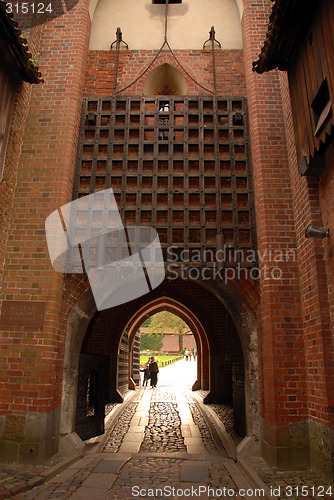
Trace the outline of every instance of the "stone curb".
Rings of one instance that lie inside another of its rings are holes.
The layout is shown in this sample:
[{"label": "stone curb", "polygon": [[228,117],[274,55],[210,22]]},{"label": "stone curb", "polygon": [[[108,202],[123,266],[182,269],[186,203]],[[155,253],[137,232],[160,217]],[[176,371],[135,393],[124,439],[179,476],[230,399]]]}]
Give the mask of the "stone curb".
[{"label": "stone curb", "polygon": [[5,490],[0,491],[0,500],[14,496],[20,493],[29,491],[35,487],[43,484],[49,480],[62,472],[66,469],[71,465],[76,462],[82,458],[82,456],[78,454],[79,455],[73,455],[65,459],[58,463],[26,482],[22,482],[20,478],[15,482],[8,488],[4,485]]},{"label": "stone curb", "polygon": [[106,426],[104,434],[99,442],[94,445],[91,450],[87,450],[86,454],[95,453],[99,453],[103,451],[105,445],[108,440],[110,434],[110,430],[116,422],[120,414],[125,410],[129,403],[138,396],[138,392],[139,391],[135,390],[132,395],[131,392],[126,394],[124,398],[124,402],[120,404],[112,410],[111,415],[109,414],[109,418]]},{"label": "stone curb", "polygon": [[236,464],[241,471],[249,481],[255,488],[262,489],[265,491],[265,495],[261,497],[265,500],[272,500],[272,496],[270,494],[270,490],[267,485],[263,482],[255,470],[248,466],[248,465],[244,459],[239,458]]},{"label": "stone curb", "polygon": [[204,404],[202,398],[195,393],[190,394],[192,397],[200,407],[202,411],[208,415],[213,422],[216,429],[218,435],[224,447],[229,458],[236,460],[237,457],[236,446],[233,440],[227,432],[225,427],[215,412],[211,408]]},{"label": "stone curb", "polygon": [[235,464],[244,475],[253,488],[264,490],[265,495],[261,497],[265,500],[272,500],[268,486],[263,482],[255,470],[248,466],[245,460],[241,458],[237,458],[236,447],[233,440],[227,432],[225,427],[215,412],[209,407],[204,404],[200,396],[196,394],[192,394],[193,399],[197,402],[203,411],[207,413],[212,418],[218,434],[227,453],[229,458],[234,460]]}]

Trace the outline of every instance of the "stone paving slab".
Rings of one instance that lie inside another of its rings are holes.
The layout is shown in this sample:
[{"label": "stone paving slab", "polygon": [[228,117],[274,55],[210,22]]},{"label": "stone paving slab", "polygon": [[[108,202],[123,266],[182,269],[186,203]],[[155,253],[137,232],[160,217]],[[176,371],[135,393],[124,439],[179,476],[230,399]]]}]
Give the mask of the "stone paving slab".
[{"label": "stone paving slab", "polygon": [[199,455],[208,454],[206,449],[203,444],[198,446],[194,445],[187,445],[187,447],[188,453],[196,455]]},{"label": "stone paving slab", "polygon": [[184,438],[191,437],[192,437],[192,434],[190,429],[190,425],[187,424],[183,425],[181,423],[181,433]]},{"label": "stone paving slab", "polygon": [[145,426],[143,425],[132,425],[132,422],[129,427],[128,432],[133,433],[144,433],[145,429]]},{"label": "stone paving slab", "polygon": [[84,468],[88,466],[92,463],[93,459],[93,457],[89,455],[86,457],[78,460],[74,463],[69,466],[68,469],[80,469]]},{"label": "stone paving slab", "polygon": [[96,490],[95,488],[91,487],[80,487],[79,489],[70,496],[71,500],[105,500],[108,493],[107,491],[101,490]]},{"label": "stone paving slab", "polygon": [[122,460],[103,460],[93,469],[93,473],[104,473],[102,474],[110,473],[117,474],[119,473],[121,468],[123,467],[127,460],[126,461]]},{"label": "stone paving slab", "polygon": [[[144,434],[142,431],[141,433],[135,432],[131,432],[130,429],[129,430],[123,439],[122,444],[129,442],[137,442],[141,443],[143,439],[144,435]],[[121,446],[122,448],[122,445]]]},{"label": "stone paving slab", "polygon": [[139,450],[141,445],[141,441],[137,442],[123,442],[120,447],[119,450],[120,452],[133,453],[137,453]]},{"label": "stone paving slab", "polygon": [[73,476],[76,472],[76,470],[74,469],[68,469],[64,471],[52,478],[50,480],[51,483],[61,483],[66,481]]},{"label": "stone paving slab", "polygon": [[100,490],[101,489],[106,491],[110,490],[113,484],[116,480],[118,475],[110,472],[106,473],[102,473],[93,471],[87,479],[82,483],[82,487],[87,488],[92,488]]},{"label": "stone paving slab", "polygon": [[149,418],[147,417],[141,417],[139,423],[140,426],[144,426],[144,427],[148,425],[149,421]]},{"label": "stone paving slab", "polygon": [[202,462],[200,463],[192,461],[187,461],[186,463],[182,464],[181,469],[181,482],[191,482],[210,483],[209,470],[210,462]]}]

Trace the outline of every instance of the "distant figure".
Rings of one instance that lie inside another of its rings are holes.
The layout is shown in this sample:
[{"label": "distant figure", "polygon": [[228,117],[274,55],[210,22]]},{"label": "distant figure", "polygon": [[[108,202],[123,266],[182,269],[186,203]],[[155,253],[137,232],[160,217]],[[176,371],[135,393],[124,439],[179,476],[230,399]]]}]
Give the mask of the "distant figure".
[{"label": "distant figure", "polygon": [[152,388],[156,388],[157,382],[157,378],[159,370],[157,361],[155,360],[154,356],[152,356],[149,363],[149,371],[151,379],[151,386]]},{"label": "distant figure", "polygon": [[149,360],[148,362],[140,371],[144,373],[143,378],[143,387],[147,386],[148,382],[149,379],[150,381],[151,375],[150,377],[149,366]]},{"label": "distant figure", "polygon": [[188,361],[188,359],[190,352],[187,348],[184,354],[185,354],[185,360]]},{"label": "distant figure", "polygon": [[197,354],[197,350],[195,350],[197,349],[193,350],[193,353],[194,361],[196,361]]}]

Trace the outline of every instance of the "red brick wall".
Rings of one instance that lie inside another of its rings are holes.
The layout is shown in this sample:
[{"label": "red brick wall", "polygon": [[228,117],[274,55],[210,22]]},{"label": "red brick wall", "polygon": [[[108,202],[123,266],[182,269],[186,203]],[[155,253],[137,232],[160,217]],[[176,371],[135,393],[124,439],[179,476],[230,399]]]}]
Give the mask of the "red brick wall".
[{"label": "red brick wall", "polygon": [[[333,228],[333,220],[330,214],[333,207],[332,183],[333,166],[330,159],[334,149],[328,152],[328,168],[321,178],[319,186],[319,199],[316,179],[301,177],[298,169],[292,124],[291,108],[286,75],[282,75],[283,100],[289,148],[289,156],[292,186],[294,197],[294,211],[296,223],[300,280],[300,290],[303,306],[304,346],[307,364],[306,376],[307,380],[308,414],[310,419],[317,421],[324,425],[332,425],[330,411],[328,407],[328,399],[332,397],[329,392],[330,385],[333,381],[332,365],[333,351],[333,344],[330,320],[328,293],[330,284],[327,274],[331,267],[331,252],[332,244],[329,239],[324,242],[305,238],[305,229],[309,223]],[[327,263],[324,259],[324,243],[326,247]],[[333,287],[333,274],[331,273],[331,283]],[[320,218],[323,213],[323,222]]]},{"label": "red brick wall", "polygon": [[[81,106],[90,21],[88,13],[88,0],[83,0],[68,14],[43,26],[39,48],[40,54],[38,63],[46,83],[33,87],[24,131],[23,144],[17,176],[16,197],[13,203],[12,217],[8,241],[2,300],[40,301],[46,303],[47,307],[43,330],[15,326],[1,328],[6,331],[6,345],[2,351],[6,369],[6,381],[1,391],[2,413],[47,412],[60,406],[64,341],[60,326],[60,312],[63,288],[63,275],[52,271],[46,244],[44,225],[46,217],[54,210],[71,199],[73,171],[76,153],[76,146]],[[24,113],[18,116],[18,127],[23,127]],[[19,153],[18,149],[13,155],[15,163]],[[15,131],[20,136],[21,131]]]},{"label": "red brick wall", "polygon": [[[248,97],[253,165],[258,247],[263,255],[271,250],[286,252],[296,250],[295,226],[292,191],[289,182],[289,162],[279,76],[277,72],[261,75],[252,73],[252,62],[256,59],[265,38],[269,14],[271,10],[271,2],[260,0],[244,0],[243,30],[247,92]],[[305,364],[303,348],[302,314],[299,287],[298,263],[290,259],[279,263],[282,274],[281,279],[274,279],[270,274],[260,280],[260,301],[259,315],[261,319],[259,323],[260,401],[261,415],[264,420],[263,440],[267,456],[273,451],[271,460],[277,463],[286,459],[275,446],[291,446],[290,424],[307,419],[307,403],[305,377]],[[262,271],[266,265],[270,271],[277,265],[268,252],[267,257],[259,264]]]},{"label": "red brick wall", "polygon": [[[26,119],[32,91],[34,86],[25,82],[20,82],[17,92],[13,114],[2,181],[0,183],[0,296],[0,309],[4,293],[4,289],[6,285],[4,276],[7,246],[10,235],[15,193],[20,166],[19,162]],[[11,411],[15,414],[18,407],[22,408],[25,395],[27,402],[29,397],[36,397],[37,393],[29,386],[30,394],[20,386],[23,367],[25,361],[24,354],[19,353],[20,347],[20,338],[13,338],[10,333],[5,333],[4,328],[1,328],[2,332],[0,346],[2,365],[3,370],[0,380],[0,414]],[[32,29],[28,38],[30,52],[34,55],[38,52],[41,28]],[[24,239],[25,232],[21,230],[17,236]],[[16,391],[12,394],[11,389]]]},{"label": "red brick wall", "polygon": [[[243,54],[242,50],[216,51],[217,85],[220,95],[239,96],[244,96],[246,92],[244,74]],[[116,51],[112,51],[90,51],[87,63],[87,70],[85,86],[85,95],[111,95],[114,75],[113,70]],[[212,57],[210,52],[205,50],[189,51],[176,50],[175,54],[182,65],[195,81],[211,90],[213,86],[212,75]],[[117,91],[121,90],[134,81],[149,65],[156,55],[156,51],[120,51]],[[141,95],[143,91],[143,86],[148,75],[161,64],[168,63],[174,66],[183,73],[182,69],[177,64],[171,53],[164,51],[144,75],[133,85],[125,91],[123,95]],[[188,94],[193,95],[208,93],[197,85],[184,73],[188,86]]]},{"label": "red brick wall", "polygon": [[3,273],[6,248],[10,226],[11,215],[17,178],[18,163],[22,142],[23,131],[31,92],[31,85],[26,83],[21,83],[17,95],[12,125],[10,133],[5,164],[4,169],[3,178],[0,184],[0,224],[1,228],[0,235],[0,281],[1,283]]},{"label": "red brick wall", "polygon": [[334,225],[334,143],[332,142],[326,153],[326,169],[320,178],[319,187],[320,213],[322,216],[322,225],[330,230],[330,237],[323,241],[325,253],[325,257],[327,276],[328,297],[330,309],[330,317],[331,325],[334,325],[334,261],[333,257],[334,251],[333,245]]}]

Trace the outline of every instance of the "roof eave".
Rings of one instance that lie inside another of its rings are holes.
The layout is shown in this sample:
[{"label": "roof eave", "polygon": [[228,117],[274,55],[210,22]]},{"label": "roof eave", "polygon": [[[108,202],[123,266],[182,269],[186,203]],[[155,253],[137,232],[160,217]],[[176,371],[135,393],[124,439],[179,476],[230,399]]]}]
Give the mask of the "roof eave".
[{"label": "roof eave", "polygon": [[12,60],[14,66],[19,77],[24,81],[34,84],[38,84],[44,81],[40,72],[39,71],[37,66],[33,63],[32,55],[29,51],[27,40],[23,37],[16,21],[15,20],[13,15],[6,12],[6,4],[4,0],[0,0],[0,28],[2,35],[2,40],[0,40],[6,44],[6,51]]},{"label": "roof eave", "polygon": [[273,5],[265,41],[257,60],[253,62],[253,71],[260,73],[268,72],[274,69],[287,70],[291,59],[297,46],[305,35],[305,26],[311,18],[317,5],[313,0],[272,0]]}]

